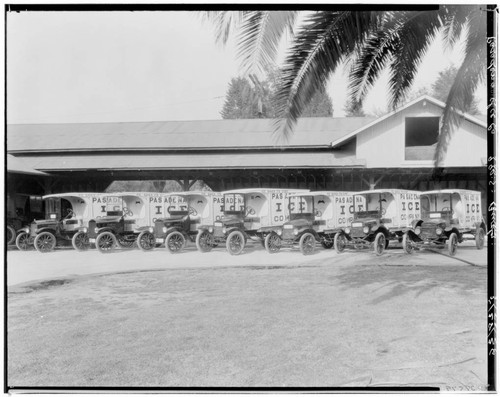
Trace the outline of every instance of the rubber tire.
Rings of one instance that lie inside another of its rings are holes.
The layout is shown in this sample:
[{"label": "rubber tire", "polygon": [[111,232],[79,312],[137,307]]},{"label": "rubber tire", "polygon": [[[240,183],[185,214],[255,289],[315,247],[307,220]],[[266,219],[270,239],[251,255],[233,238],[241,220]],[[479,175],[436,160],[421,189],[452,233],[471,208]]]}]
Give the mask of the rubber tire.
[{"label": "rubber tire", "polygon": [[378,232],[375,238],[374,243],[374,251],[377,256],[379,256],[383,254],[385,250],[387,241],[386,237],[383,232]]},{"label": "rubber tire", "polygon": [[148,231],[142,231],[138,236],[136,242],[137,245],[140,250],[145,252],[154,249],[156,245],[156,241],[153,233],[151,233]]},{"label": "rubber tire", "polygon": [[12,226],[8,225],[6,227],[6,245],[10,245],[14,243],[16,240],[16,231]]},{"label": "rubber tire", "polygon": [[186,240],[184,236],[180,232],[176,231],[174,231],[168,235],[165,241],[165,246],[168,250],[169,252],[173,254],[182,251],[185,246],[186,242]]},{"label": "rubber tire", "polygon": [[451,233],[448,239],[447,245],[448,247],[448,252],[450,256],[454,256],[456,254],[458,242],[458,237],[456,233]]},{"label": "rubber tire", "polygon": [[303,255],[310,255],[314,252],[316,243],[316,239],[312,233],[306,232],[301,237],[299,241],[299,248]]},{"label": "rubber tire", "polygon": [[475,237],[475,241],[476,247],[479,251],[480,250],[484,248],[485,238],[485,231],[481,226],[477,231]]},{"label": "rubber tire", "polygon": [[27,251],[33,248],[32,243],[29,242],[30,238],[28,233],[24,232],[20,232],[16,238],[16,247],[21,251]]},{"label": "rubber tire", "polygon": [[202,230],[204,231],[199,231],[196,237],[196,246],[198,251],[203,252],[210,252],[214,246],[212,241],[213,239],[213,235],[206,230]]},{"label": "rubber tire", "polygon": [[347,245],[347,237],[342,233],[337,233],[334,238],[334,243],[335,251],[339,254],[345,251],[345,249]]},{"label": "rubber tire", "polygon": [[[114,234],[110,232],[103,232],[97,236],[95,245],[96,245],[97,250],[102,253],[108,253],[113,252],[115,248],[116,248],[118,243],[116,238]],[[111,246],[107,247],[101,247],[100,243],[103,238],[109,239],[111,242]]]},{"label": "rubber tire", "polygon": [[267,252],[273,254],[273,253],[277,253],[280,251],[281,247],[281,238],[277,233],[273,232],[270,232],[266,237],[264,241],[264,245]]},{"label": "rubber tire", "polygon": [[[226,248],[228,252],[232,255],[239,255],[244,250],[245,246],[245,237],[242,232],[238,230],[235,230],[229,234],[226,241]],[[235,239],[239,240],[239,244],[235,247],[234,246],[233,239]]]},{"label": "rubber tire", "polygon": [[[83,232],[84,231],[80,231],[76,233],[75,234],[72,239],[72,245],[75,250],[81,252],[89,250],[90,246],[87,233]],[[86,244],[84,241],[82,244],[82,235],[84,240],[86,236]]]},{"label": "rubber tire", "polygon": [[404,233],[402,240],[402,246],[405,253],[410,255],[412,254],[414,249],[413,248],[411,244],[411,239],[408,233]]},{"label": "rubber tire", "polygon": [[[57,242],[56,238],[53,233],[47,232],[42,232],[35,237],[34,244],[36,250],[41,253],[45,253],[53,251],[55,247]],[[44,247],[39,247],[39,244],[43,241],[48,241],[48,244],[43,246]]]}]

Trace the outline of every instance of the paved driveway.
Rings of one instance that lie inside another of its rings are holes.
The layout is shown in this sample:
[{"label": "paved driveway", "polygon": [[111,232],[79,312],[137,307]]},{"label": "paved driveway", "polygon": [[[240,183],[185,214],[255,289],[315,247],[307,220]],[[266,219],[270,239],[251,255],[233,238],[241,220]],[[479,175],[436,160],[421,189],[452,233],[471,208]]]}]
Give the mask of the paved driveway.
[{"label": "paved driveway", "polygon": [[240,256],[232,256],[222,249],[216,249],[208,253],[199,253],[193,245],[179,254],[170,254],[164,247],[148,252],[143,252],[137,249],[129,250],[117,250],[113,253],[103,254],[95,250],[84,252],[77,252],[72,249],[60,249],[50,253],[42,254],[35,251],[22,252],[15,250],[7,251],[7,285],[12,286],[17,284],[68,276],[170,268],[245,266],[303,265],[327,262],[333,265],[337,263],[356,263],[359,259],[372,258],[373,263],[418,265],[427,266],[448,264],[469,266],[468,262],[480,266],[487,266],[487,249],[477,250],[471,241],[460,245],[456,258],[450,258],[444,255],[429,251],[419,251],[408,257],[398,246],[389,248],[383,256],[377,257],[370,251],[347,251],[338,255],[333,249],[327,250],[319,247],[313,255],[304,256],[297,250],[284,249],[277,254],[269,254],[260,246],[248,246]]}]

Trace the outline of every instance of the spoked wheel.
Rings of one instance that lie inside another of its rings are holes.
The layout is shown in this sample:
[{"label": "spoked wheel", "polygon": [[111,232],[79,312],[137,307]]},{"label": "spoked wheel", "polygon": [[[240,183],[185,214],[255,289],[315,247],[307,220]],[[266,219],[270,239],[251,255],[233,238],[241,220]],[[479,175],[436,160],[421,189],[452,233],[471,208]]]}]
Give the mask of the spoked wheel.
[{"label": "spoked wheel", "polygon": [[10,245],[14,243],[16,239],[16,232],[14,228],[12,226],[8,225],[7,224],[6,231],[6,245]]},{"label": "spoked wheel", "polygon": [[206,230],[203,230],[198,233],[196,237],[196,246],[199,252],[210,252],[214,245],[213,240],[213,235]]},{"label": "spoked wheel", "polygon": [[482,228],[478,228],[476,232],[475,238],[476,248],[479,250],[483,249],[485,241],[485,230]]},{"label": "spoked wheel", "polygon": [[374,251],[376,255],[382,255],[384,252],[387,245],[387,240],[385,236],[382,232],[378,232],[376,236],[374,242]]},{"label": "spoked wheel", "polygon": [[42,253],[46,253],[51,251],[55,248],[56,244],[56,238],[52,233],[48,232],[43,232],[39,234],[38,234],[35,239],[34,241],[34,245],[37,251]]},{"label": "spoked wheel", "polygon": [[136,241],[134,240],[129,240],[126,235],[119,235],[117,239],[117,241],[120,246],[120,247],[129,249],[133,247]]},{"label": "spoked wheel", "polygon": [[408,254],[412,254],[413,252],[413,247],[411,238],[408,233],[404,233],[402,240],[402,245],[404,252]]},{"label": "spoked wheel", "polygon": [[226,247],[228,252],[232,255],[239,255],[243,250],[245,246],[245,238],[242,232],[241,232],[237,230],[231,232],[228,237],[226,243]]},{"label": "spoked wheel", "polygon": [[16,247],[21,251],[26,251],[32,248],[33,243],[30,238],[29,234],[25,232],[20,232],[16,238]]},{"label": "spoked wheel", "polygon": [[89,249],[90,248],[90,244],[88,234],[83,232],[84,231],[79,231],[73,236],[72,240],[72,244],[75,250],[80,251],[85,251]]},{"label": "spoked wheel", "polygon": [[458,242],[458,237],[456,233],[451,233],[451,234],[448,240],[448,252],[450,256],[454,256],[456,254]]},{"label": "spoked wheel", "polygon": [[144,251],[148,251],[153,249],[154,248],[156,243],[154,234],[149,232],[150,231],[144,231],[139,234],[139,235],[137,239],[137,244],[140,250]]},{"label": "spoked wheel", "polygon": [[102,253],[107,253],[111,252],[115,249],[117,244],[117,240],[116,238],[112,233],[108,232],[104,232],[100,234],[99,234],[96,239],[96,246],[98,250]]},{"label": "spoked wheel", "polygon": [[184,248],[186,241],[184,237],[181,232],[174,231],[167,236],[165,243],[165,245],[167,248],[171,253],[175,253],[179,252]]},{"label": "spoked wheel", "polygon": [[347,245],[347,240],[346,236],[342,233],[338,233],[335,235],[334,242],[334,246],[337,253],[343,253]]},{"label": "spoked wheel", "polygon": [[276,234],[278,233],[270,232],[266,237],[264,241],[264,243],[266,250],[270,253],[278,253],[281,247],[281,238]]},{"label": "spoked wheel", "polygon": [[304,233],[301,237],[299,243],[299,248],[301,252],[305,255],[309,255],[313,253],[315,248],[316,241],[314,235],[310,233]]}]

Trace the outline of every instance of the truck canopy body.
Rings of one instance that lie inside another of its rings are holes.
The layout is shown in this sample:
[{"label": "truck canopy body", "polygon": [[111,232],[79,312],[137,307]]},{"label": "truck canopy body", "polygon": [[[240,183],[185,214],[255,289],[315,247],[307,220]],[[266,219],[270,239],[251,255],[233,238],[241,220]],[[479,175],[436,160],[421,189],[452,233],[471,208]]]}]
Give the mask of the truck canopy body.
[{"label": "truck canopy body", "polygon": [[[319,191],[315,192],[294,193],[289,195],[289,206],[290,214],[292,218],[301,216],[308,217],[314,216],[314,222],[317,227],[317,231],[321,232],[328,229],[335,229],[346,226],[352,222],[354,210],[353,203],[355,198],[353,192],[327,191]],[[364,206],[365,198],[357,195],[356,201]]]},{"label": "truck canopy body", "polygon": [[[74,214],[70,219],[77,220],[78,225],[82,226],[86,226],[89,220],[93,219],[101,213],[94,210],[97,208],[93,203],[97,201],[99,197],[105,195],[101,193],[65,193],[63,194],[52,194],[41,197],[46,201],[46,212],[47,218],[50,218],[51,214],[56,214],[60,217],[65,216],[63,209],[64,204],[62,200],[68,201]],[[69,209],[69,208],[66,204],[66,208]]]},{"label": "truck canopy body", "polygon": [[224,216],[240,216],[244,217],[244,225],[246,230],[255,230],[263,227],[281,225],[289,219],[288,202],[288,195],[295,192],[305,192],[308,190],[292,189],[237,189],[223,192]]},{"label": "truck canopy body", "polygon": [[383,213],[380,216],[389,229],[399,229],[411,227],[413,220],[421,219],[420,202],[420,192],[411,190],[389,189],[378,189],[359,192],[354,193],[354,197],[357,201],[357,197],[364,197],[365,202],[356,204],[355,215],[372,215],[378,213],[381,208]]},{"label": "truck canopy body", "polygon": [[478,222],[482,222],[481,193],[477,191],[458,189],[444,189],[440,190],[426,191],[421,193],[421,200],[422,216],[425,218],[432,218],[440,213],[451,212],[451,219],[456,219],[461,228],[474,228]]},{"label": "truck canopy body", "polygon": [[199,226],[205,224],[213,224],[216,219],[221,219],[223,214],[222,209],[222,194],[218,192],[208,191],[189,191],[185,192],[178,192],[165,194],[164,200],[165,204],[164,209],[166,219],[172,216],[189,216],[191,222],[190,227],[190,232],[196,232]]}]

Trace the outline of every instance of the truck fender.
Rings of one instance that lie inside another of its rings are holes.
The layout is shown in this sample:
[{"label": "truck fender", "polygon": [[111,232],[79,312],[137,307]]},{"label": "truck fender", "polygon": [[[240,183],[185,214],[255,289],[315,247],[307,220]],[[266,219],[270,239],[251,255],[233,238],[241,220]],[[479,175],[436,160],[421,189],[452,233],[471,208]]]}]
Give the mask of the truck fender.
[{"label": "truck fender", "polygon": [[54,229],[50,228],[43,228],[38,230],[37,229],[37,234],[39,234],[43,232],[49,232],[54,235],[56,235],[56,231]]},{"label": "truck fender", "polygon": [[308,228],[298,233],[298,234],[296,237],[296,239],[300,239],[301,238],[303,234],[308,233],[314,234],[313,235],[317,241],[319,241],[321,240],[319,234],[313,229]]},{"label": "truck fender", "polygon": [[28,233],[26,234],[30,234],[30,230],[29,226],[25,226],[21,228],[16,231],[16,234],[23,232]]}]

